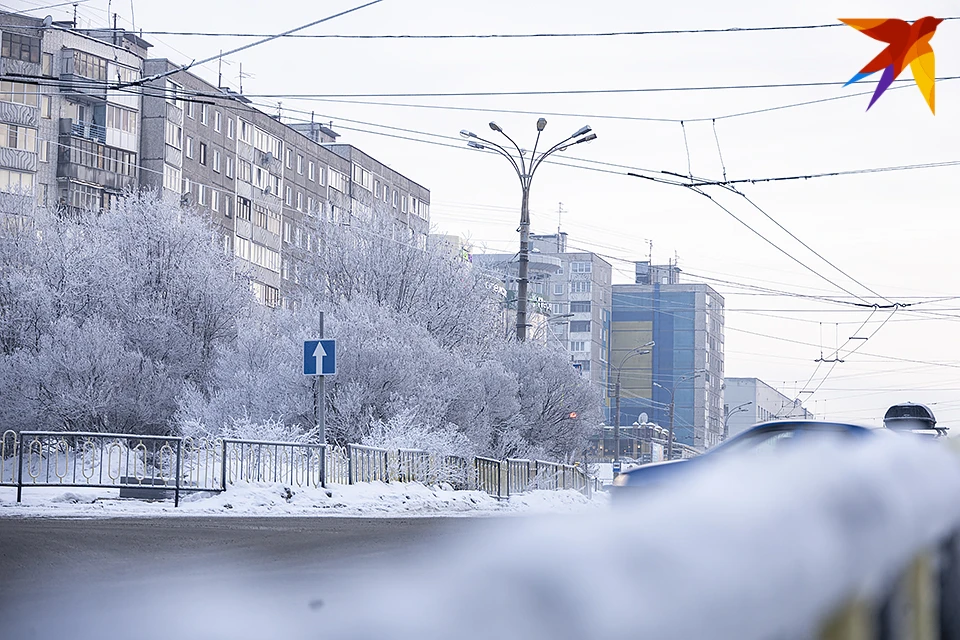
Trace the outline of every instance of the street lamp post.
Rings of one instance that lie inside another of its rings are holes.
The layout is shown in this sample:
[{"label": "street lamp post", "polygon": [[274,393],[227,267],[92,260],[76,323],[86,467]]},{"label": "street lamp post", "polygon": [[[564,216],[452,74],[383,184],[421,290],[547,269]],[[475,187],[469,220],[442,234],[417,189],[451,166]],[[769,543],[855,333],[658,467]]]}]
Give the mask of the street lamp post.
[{"label": "street lamp post", "polygon": [[530,218],[529,213],[529,194],[533,175],[544,159],[555,152],[563,151],[573,145],[591,141],[597,138],[589,126],[584,126],[572,135],[537,155],[537,148],[540,136],[547,123],[546,118],[539,118],[537,122],[537,137],[530,158],[525,158],[525,152],[494,122],[489,123],[490,129],[504,136],[518,153],[516,157],[503,146],[482,138],[467,130],[461,130],[460,135],[468,139],[468,146],[475,149],[493,151],[507,158],[516,172],[521,184],[522,193],[520,225],[520,242],[517,305],[517,340],[522,341],[526,340],[527,318],[527,294],[529,259]]},{"label": "street lamp post", "polygon": [[667,459],[672,461],[673,457],[675,418],[675,400],[674,396],[677,388],[682,382],[699,377],[703,370],[697,370],[693,374],[681,376],[670,389],[654,381],[653,385],[665,390],[670,394],[670,421],[668,441]]},{"label": "street lamp post", "polygon": [[619,364],[616,368],[617,375],[615,385],[615,418],[614,427],[615,449],[614,463],[615,467],[620,463],[620,410],[621,378],[622,368],[628,359],[637,355],[644,355],[652,352],[646,348],[655,346],[655,341],[650,342],[635,348],[629,352],[621,359]]},{"label": "street lamp post", "polygon": [[735,414],[748,411],[746,407],[753,404],[753,401],[749,401],[736,406],[732,409],[725,411],[724,422],[724,427],[721,441],[725,441],[728,435],[728,420]]}]

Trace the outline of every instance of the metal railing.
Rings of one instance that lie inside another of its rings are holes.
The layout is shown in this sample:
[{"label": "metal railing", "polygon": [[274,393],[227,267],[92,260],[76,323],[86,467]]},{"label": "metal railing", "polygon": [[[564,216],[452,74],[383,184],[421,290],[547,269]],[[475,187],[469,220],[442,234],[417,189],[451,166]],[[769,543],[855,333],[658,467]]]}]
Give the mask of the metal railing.
[{"label": "metal railing", "polygon": [[223,442],[221,487],[225,490],[228,484],[234,484],[243,480],[250,482],[279,482],[302,488],[326,486],[325,469],[325,445],[317,444],[240,440],[227,438]]},{"label": "metal railing", "polygon": [[9,430],[0,435],[0,486],[16,486],[18,503],[25,487],[79,487],[120,488],[122,497],[166,497],[172,492],[176,506],[183,491],[221,492],[238,483],[281,483],[300,488],[379,481],[418,482],[430,485],[445,483],[455,490],[478,489],[500,499],[535,489],[574,489],[589,496],[598,483],[578,467],[536,460],[477,458],[470,459],[411,449],[388,449],[352,444],[343,449],[319,444],[234,439],[151,436],[74,432],[17,432]]},{"label": "metal railing", "polygon": [[349,464],[348,473],[348,484],[354,484],[360,482],[371,482],[376,481],[389,482],[390,478],[389,469],[388,450],[364,445],[347,444],[347,455]]}]

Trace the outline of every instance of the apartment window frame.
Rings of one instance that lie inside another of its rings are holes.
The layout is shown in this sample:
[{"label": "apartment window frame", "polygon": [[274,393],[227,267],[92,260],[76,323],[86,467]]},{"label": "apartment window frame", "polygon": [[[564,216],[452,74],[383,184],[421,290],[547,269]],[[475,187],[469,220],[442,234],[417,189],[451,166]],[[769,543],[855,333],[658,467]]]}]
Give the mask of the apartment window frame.
[{"label": "apartment window frame", "polygon": [[14,59],[37,64],[41,64],[41,39],[29,35],[16,33],[8,31],[3,31],[2,36],[2,42],[0,42],[0,55],[5,58]]},{"label": "apartment window frame", "polygon": [[217,173],[221,173],[221,164],[222,158],[220,150],[215,148],[212,154],[212,167],[213,171]]},{"label": "apartment window frame", "polygon": [[222,114],[219,110],[214,112],[214,130],[219,133],[222,132]]},{"label": "apartment window frame", "polygon": [[187,158],[194,159],[194,138],[189,135],[185,137],[184,144],[184,154]]}]

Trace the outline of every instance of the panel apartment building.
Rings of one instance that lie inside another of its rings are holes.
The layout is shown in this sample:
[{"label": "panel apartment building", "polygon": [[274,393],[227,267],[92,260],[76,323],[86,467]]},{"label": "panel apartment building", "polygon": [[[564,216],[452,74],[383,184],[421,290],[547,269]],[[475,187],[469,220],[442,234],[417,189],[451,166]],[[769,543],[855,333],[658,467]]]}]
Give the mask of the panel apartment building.
[{"label": "panel apartment building", "polygon": [[[621,424],[631,425],[645,412],[653,423],[669,427],[671,403],[674,410],[675,441],[703,451],[723,441],[723,390],[724,354],[723,349],[724,299],[708,285],[680,283],[680,271],[675,265],[661,266],[639,261],[636,265],[636,284],[613,285],[610,359],[612,383],[619,372],[621,377]],[[613,421],[614,384],[610,384],[608,396],[608,418]],[[655,343],[648,354],[627,357],[632,350],[639,349],[651,341]]]},{"label": "panel apartment building", "polygon": [[[566,243],[567,233],[545,235],[531,234],[530,272],[528,290],[531,329],[528,334],[531,338],[560,344],[569,352],[572,363],[602,389],[606,387],[608,374],[607,359],[610,331],[612,265],[596,255],[588,252],[568,252]],[[506,289],[512,293],[507,300],[516,300],[518,264],[516,254],[473,254],[472,259],[475,265],[500,275]]]},{"label": "panel apartment building", "polygon": [[75,30],[69,22],[45,25],[41,19],[0,12],[2,45],[0,68],[0,191],[30,195],[30,203],[65,208],[109,208],[116,197],[138,188],[156,189],[185,206],[210,216],[224,250],[248,262],[253,291],[262,303],[273,306],[295,299],[303,268],[318,253],[320,221],[343,223],[380,214],[393,221],[380,232],[425,248],[429,225],[430,191],[353,146],[336,143],[337,133],[320,123],[285,124],[255,108],[244,96],[214,86],[183,70],[146,83],[144,91],[106,90],[109,83],[130,82],[179,69],[167,59],[148,59],[149,43],[131,33],[109,30]]},{"label": "panel apartment building", "polygon": [[765,382],[756,378],[741,378],[729,377],[724,380],[724,399],[725,437],[733,437],[757,423],[785,419],[813,419],[813,414],[803,407],[799,399],[789,397]]}]

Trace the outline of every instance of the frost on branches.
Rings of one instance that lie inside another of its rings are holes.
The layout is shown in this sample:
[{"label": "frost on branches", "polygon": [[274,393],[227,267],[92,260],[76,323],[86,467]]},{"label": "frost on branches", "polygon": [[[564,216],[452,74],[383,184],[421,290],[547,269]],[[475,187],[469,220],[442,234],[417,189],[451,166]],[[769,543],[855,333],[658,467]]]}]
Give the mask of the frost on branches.
[{"label": "frost on branches", "polygon": [[325,312],[325,336],[338,340],[338,372],[326,382],[327,439],[335,444],[370,443],[456,455],[529,456],[572,459],[583,449],[585,429],[600,420],[600,393],[576,373],[564,351],[537,343],[520,344],[506,337],[502,310],[477,271],[441,250],[408,245],[390,216],[373,213],[368,220],[329,222],[315,215],[311,232],[319,241],[311,250],[284,245],[292,267],[288,309],[269,309],[256,304],[244,276],[246,263],[222,254],[202,216],[148,194],[130,198],[110,211],[62,216],[40,211],[18,228],[8,226],[0,242],[0,379],[5,392],[0,415],[9,428],[225,435],[262,438],[308,439],[314,435],[314,384],[301,370],[302,340],[317,337],[319,311]]}]

